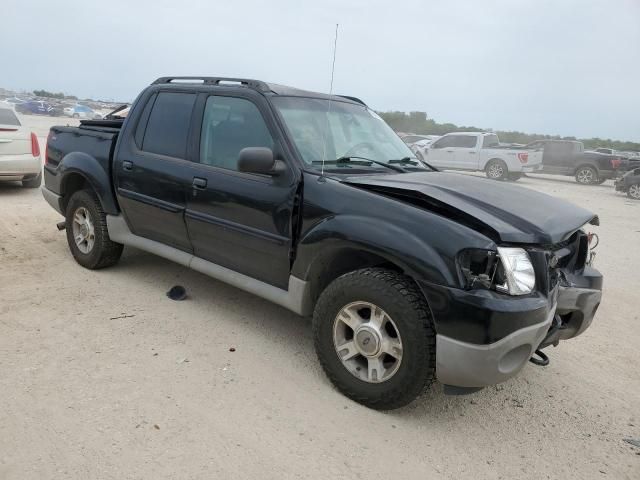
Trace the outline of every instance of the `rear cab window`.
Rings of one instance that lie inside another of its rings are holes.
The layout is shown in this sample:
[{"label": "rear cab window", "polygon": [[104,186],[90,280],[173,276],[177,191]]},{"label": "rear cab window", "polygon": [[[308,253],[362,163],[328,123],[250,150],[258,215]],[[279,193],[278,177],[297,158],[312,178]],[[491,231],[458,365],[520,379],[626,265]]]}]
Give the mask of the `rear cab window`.
[{"label": "rear cab window", "polygon": [[192,112],[197,95],[193,93],[171,92],[159,92],[153,104],[142,140],[141,151],[182,159],[186,159],[188,136]]},{"label": "rear cab window", "polygon": [[497,135],[488,135],[484,136],[483,141],[482,148],[491,148],[498,147],[500,144]]}]

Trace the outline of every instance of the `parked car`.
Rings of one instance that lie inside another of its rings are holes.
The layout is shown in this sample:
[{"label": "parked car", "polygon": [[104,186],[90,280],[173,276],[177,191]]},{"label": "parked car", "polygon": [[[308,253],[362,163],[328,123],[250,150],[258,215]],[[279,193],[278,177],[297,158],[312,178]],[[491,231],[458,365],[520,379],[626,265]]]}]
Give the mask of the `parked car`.
[{"label": "parked car", "polygon": [[53,108],[51,104],[47,102],[43,101],[34,100],[30,100],[25,102],[16,104],[14,109],[19,113],[29,115],[51,115]]},{"label": "parked car", "polygon": [[542,166],[542,173],[574,176],[577,182],[583,184],[601,184],[607,179],[615,178],[625,170],[628,162],[622,157],[605,153],[585,151],[582,142],[565,140],[540,140],[527,144],[528,149],[543,149]]},{"label": "parked car", "polygon": [[21,181],[23,186],[27,188],[36,188],[40,186],[42,177],[42,167],[39,144],[36,135],[23,127],[12,109],[0,107],[0,181]]},{"label": "parked car", "polygon": [[87,106],[78,104],[72,107],[68,107],[64,108],[64,115],[69,117],[81,119],[98,119],[102,118],[102,115]]},{"label": "parked car", "polygon": [[48,137],[43,196],[63,216],[70,250],[79,265],[94,270],[118,263],[125,244],[151,252],[260,296],[303,316],[313,315],[313,332],[318,358],[329,378],[343,394],[372,408],[392,409],[409,403],[438,377],[449,393],[468,393],[517,375],[536,350],[580,334],[591,324],[601,298],[602,275],[589,265],[588,236],[582,226],[599,223],[595,214],[551,196],[506,184],[489,183],[486,179],[433,170],[419,162],[386,123],[360,100],[305,91],[250,79],[201,78],[202,83],[184,83],[185,77],[166,77],[157,80],[139,95],[126,119],[83,120],[80,127],[53,126]]},{"label": "parked car", "polygon": [[636,168],[627,172],[620,178],[615,182],[615,187],[616,191],[626,192],[628,197],[636,200],[640,200],[640,168]]},{"label": "parked car", "polygon": [[9,103],[15,105],[20,104],[25,102],[26,101],[17,97],[10,97],[3,100],[3,102]]},{"label": "parked car", "polygon": [[496,134],[485,132],[457,132],[447,134],[429,145],[421,151],[419,158],[438,168],[476,171],[485,171],[487,177],[496,180],[518,180],[523,173],[538,171],[541,167],[542,153],[534,150],[521,147],[502,147]]},{"label": "parked car", "polygon": [[418,142],[425,141],[430,142],[439,137],[434,135],[424,135],[408,134],[401,137],[404,143],[410,146]]},{"label": "parked car", "polygon": [[423,152],[429,145],[441,137],[434,135],[430,135],[428,139],[422,139],[408,145],[411,150],[419,159],[424,160],[424,156]]}]

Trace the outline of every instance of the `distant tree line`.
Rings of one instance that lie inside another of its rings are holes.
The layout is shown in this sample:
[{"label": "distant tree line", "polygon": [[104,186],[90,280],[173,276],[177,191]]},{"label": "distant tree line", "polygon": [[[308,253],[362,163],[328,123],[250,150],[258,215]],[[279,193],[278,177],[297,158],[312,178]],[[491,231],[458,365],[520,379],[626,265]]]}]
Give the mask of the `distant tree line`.
[{"label": "distant tree line", "polygon": [[[459,131],[494,131],[490,129],[469,126],[459,126],[449,123],[441,124],[432,119],[428,118],[426,112],[415,111],[411,112],[389,111],[390,112],[377,112],[395,131],[428,135],[443,135],[447,133]],[[624,151],[640,151],[640,143],[628,141],[622,141],[598,138],[580,139],[555,135],[530,134],[514,131],[495,131],[501,142],[526,144],[539,139],[551,139],[578,140],[584,143],[586,149],[604,147]]]},{"label": "distant tree line", "polygon": [[43,90],[35,90],[34,89],[33,94],[38,97],[43,97],[59,99],[66,99],[77,100],[77,96],[70,95],[68,96],[61,92],[56,93],[47,91],[48,90],[41,89]]}]

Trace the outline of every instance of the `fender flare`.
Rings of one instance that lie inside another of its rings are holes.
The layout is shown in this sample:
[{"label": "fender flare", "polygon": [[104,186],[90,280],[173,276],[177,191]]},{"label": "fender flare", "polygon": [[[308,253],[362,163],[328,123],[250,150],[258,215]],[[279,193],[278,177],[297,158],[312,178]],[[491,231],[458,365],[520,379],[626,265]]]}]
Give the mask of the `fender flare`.
[{"label": "fender flare", "polygon": [[305,233],[298,244],[295,261],[292,270],[292,275],[311,283],[314,291],[313,283],[319,279],[335,258],[341,255],[359,253],[378,257],[396,266],[415,280],[422,280],[441,285],[456,285],[458,281],[455,266],[445,261],[442,256],[423,240],[411,232],[391,224],[382,225],[374,219],[362,216],[350,215],[342,215],[324,220]]},{"label": "fender flare", "polygon": [[111,178],[97,159],[83,152],[71,152],[63,157],[58,167],[58,174],[61,178],[60,184],[61,188],[61,195],[66,197],[68,182],[72,175],[76,174],[82,176],[94,191],[100,201],[105,213],[115,215],[119,213],[119,209],[112,189]]}]

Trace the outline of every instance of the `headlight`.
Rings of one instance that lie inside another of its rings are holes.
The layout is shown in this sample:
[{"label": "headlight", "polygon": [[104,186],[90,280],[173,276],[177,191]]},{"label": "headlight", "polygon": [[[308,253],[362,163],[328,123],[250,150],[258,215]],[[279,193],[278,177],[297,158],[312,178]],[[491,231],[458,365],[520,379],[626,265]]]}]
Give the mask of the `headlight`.
[{"label": "headlight", "polygon": [[526,251],[520,248],[516,248],[498,247],[498,254],[500,258],[504,273],[504,284],[496,284],[496,289],[513,295],[523,295],[532,292],[535,285],[535,274],[533,266]]},{"label": "headlight", "polygon": [[498,251],[479,249],[464,249],[458,256],[458,264],[465,281],[465,288],[470,289],[483,289],[492,290],[513,295],[523,295],[532,292],[535,285],[535,273],[529,257],[526,251],[520,248],[498,247]]}]

